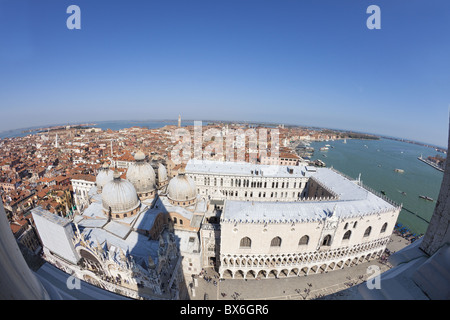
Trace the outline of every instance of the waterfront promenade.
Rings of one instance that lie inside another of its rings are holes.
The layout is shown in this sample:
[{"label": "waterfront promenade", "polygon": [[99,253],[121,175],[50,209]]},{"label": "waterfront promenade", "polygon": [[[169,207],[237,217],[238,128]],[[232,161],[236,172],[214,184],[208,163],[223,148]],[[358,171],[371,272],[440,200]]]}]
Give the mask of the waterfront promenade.
[{"label": "waterfront promenade", "polygon": [[[282,278],[276,279],[275,278],[258,280],[254,279],[227,279],[219,281],[217,273],[211,268],[205,269],[203,274],[198,279],[198,283],[194,290],[189,289],[190,299],[195,300],[202,300],[206,299],[213,300],[301,300],[318,299],[326,296],[349,288],[364,281],[373,274],[367,272],[367,268],[372,265],[378,266],[381,272],[387,271],[390,267],[389,263],[373,260],[352,267],[332,271],[327,273],[319,274],[311,274],[307,276]],[[410,242],[398,235],[393,234],[387,248],[392,253],[396,252],[410,244]]]}]

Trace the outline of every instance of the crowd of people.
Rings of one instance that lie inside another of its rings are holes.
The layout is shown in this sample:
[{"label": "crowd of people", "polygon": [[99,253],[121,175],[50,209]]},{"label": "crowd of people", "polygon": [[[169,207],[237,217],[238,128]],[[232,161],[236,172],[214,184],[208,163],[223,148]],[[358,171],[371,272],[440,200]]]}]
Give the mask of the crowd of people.
[{"label": "crowd of people", "polygon": [[225,279],[221,279],[215,272],[213,275],[213,276],[208,275],[207,270],[206,271],[203,267],[202,269],[198,276],[201,278],[202,278],[208,283],[213,283],[214,286],[217,286],[218,282],[220,282],[224,280]]},{"label": "crowd of people", "polygon": [[[410,231],[407,227],[397,223],[394,229],[393,233],[407,240],[411,243],[423,236],[422,234],[418,235]],[[202,268],[202,269],[198,276],[204,279],[207,283],[211,283],[217,287],[218,283],[225,280],[225,279],[220,278],[218,274],[212,270],[212,275],[208,274],[206,269]],[[304,289],[295,289],[294,291],[305,299],[310,298],[312,283],[307,283],[308,287]],[[396,252],[386,248],[385,251],[378,260],[378,262],[384,264],[388,264],[388,260],[390,256]],[[350,276],[346,279],[350,281],[345,282],[346,287],[351,287],[356,284],[364,281],[363,276],[359,276],[359,279],[350,279]],[[237,301],[240,297],[240,293],[234,292],[230,297]],[[219,294],[224,298],[228,296],[224,291]],[[390,241],[395,241],[391,239]]]}]

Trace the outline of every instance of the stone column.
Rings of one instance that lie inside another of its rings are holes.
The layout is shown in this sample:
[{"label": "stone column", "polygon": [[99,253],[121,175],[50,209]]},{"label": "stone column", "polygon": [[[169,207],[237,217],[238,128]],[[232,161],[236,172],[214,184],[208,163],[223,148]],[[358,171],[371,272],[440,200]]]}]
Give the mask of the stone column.
[{"label": "stone column", "polygon": [[[447,157],[444,175],[435,209],[427,230],[423,238],[420,248],[431,256],[441,247],[447,243],[450,243],[449,221],[450,219],[450,163],[447,153]],[[450,127],[449,129],[448,151],[450,149]]]},{"label": "stone column", "polygon": [[23,256],[11,231],[2,202],[0,199],[0,287],[0,299],[3,300],[47,300],[51,298],[41,283],[32,272],[29,268]]}]

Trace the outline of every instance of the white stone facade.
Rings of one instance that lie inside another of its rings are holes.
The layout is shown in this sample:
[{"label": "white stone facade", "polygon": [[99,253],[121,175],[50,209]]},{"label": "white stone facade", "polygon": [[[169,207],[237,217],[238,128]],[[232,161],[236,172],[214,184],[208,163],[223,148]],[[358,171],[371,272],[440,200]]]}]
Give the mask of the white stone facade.
[{"label": "white stone facade", "polygon": [[325,272],[352,265],[375,258],[383,253],[388,242],[398,216],[400,208],[393,208],[392,210],[367,216],[341,219],[326,218],[322,220],[308,222],[278,221],[259,223],[228,221],[221,221],[220,264],[219,272],[222,277],[261,278],[272,277],[305,275],[313,273]]},{"label": "white stone facade", "polygon": [[[85,233],[81,232],[77,224],[68,220],[52,214],[39,207],[32,211],[43,245],[43,258],[65,272],[99,287],[134,298],[157,299],[179,299],[180,285],[183,281],[183,275],[180,267],[182,258],[176,243],[176,238],[172,231],[165,229],[161,234],[158,241],[143,237],[151,254],[143,258],[141,249],[130,248],[124,249],[118,246],[121,240],[125,241],[129,238],[133,238],[138,235],[131,230],[127,239],[121,239],[109,236],[107,240],[100,243],[98,236],[104,233],[100,228],[84,228],[90,230]],[[75,226],[76,232],[71,231]],[[145,244],[141,242],[141,247]]]},{"label": "white stone facade", "polygon": [[282,166],[256,165],[248,163],[232,162],[206,161],[198,162],[190,160],[185,169],[187,175],[193,179],[197,188],[197,193],[211,200],[227,200],[260,201],[297,201],[306,196],[306,185],[309,179],[305,167],[291,166]]},{"label": "white stone facade", "polygon": [[298,275],[330,271],[375,258],[383,253],[389,240],[401,209],[398,205],[369,191],[359,182],[350,179],[332,169],[324,168],[255,165],[242,163],[230,163],[210,161],[196,162],[191,160],[186,167],[186,174],[194,179],[199,194],[211,200],[223,200],[224,204],[220,217],[220,224],[203,224],[201,232],[203,251],[203,266],[209,266],[214,260],[222,277],[260,278]]},{"label": "white stone facade", "polygon": [[[190,160],[186,166],[184,176],[192,181],[193,193],[197,192],[196,200],[201,199],[205,207],[201,210],[196,206],[196,216],[170,202],[170,194],[164,194],[164,205],[170,213],[166,218],[174,224],[180,252],[183,257],[180,269],[184,271],[186,277],[198,273],[201,267],[215,266],[222,278],[261,278],[305,275],[329,271],[354,265],[380,256],[384,252],[402,207],[368,190],[358,181],[354,181],[332,169],[301,166],[257,165],[248,163]],[[158,218],[151,223],[158,225]],[[177,192],[185,190],[177,187]],[[178,176],[171,183],[177,182]]]},{"label": "white stone facade", "polygon": [[89,190],[90,190],[95,186],[95,182],[81,179],[71,179],[71,183],[73,188],[73,193],[76,207],[79,213],[85,208],[89,205]]}]

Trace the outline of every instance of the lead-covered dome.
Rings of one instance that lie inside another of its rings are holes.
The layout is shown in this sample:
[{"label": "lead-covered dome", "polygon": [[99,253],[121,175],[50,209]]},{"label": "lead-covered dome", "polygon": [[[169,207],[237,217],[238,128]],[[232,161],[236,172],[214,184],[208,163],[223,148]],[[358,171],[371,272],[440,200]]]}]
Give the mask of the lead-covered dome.
[{"label": "lead-covered dome", "polygon": [[103,188],[105,184],[113,180],[113,178],[114,172],[108,168],[110,167],[105,163],[104,163],[101,168],[100,168],[96,177],[96,181],[97,191],[99,193],[101,193]]},{"label": "lead-covered dome", "polygon": [[196,186],[194,181],[184,173],[180,173],[175,177],[170,180],[167,190],[168,197],[171,203],[178,205],[189,205],[194,204],[197,196]]},{"label": "lead-covered dome", "polygon": [[131,182],[120,178],[120,173],[116,171],[114,174],[114,179],[106,184],[103,188],[102,195],[102,203],[103,209],[107,214],[111,213],[111,218],[122,218],[136,214],[140,204],[140,202],[137,195],[136,190]]},{"label": "lead-covered dome", "polygon": [[159,162],[157,171],[158,173],[158,182],[159,186],[163,186],[167,185],[168,181],[168,177],[167,170],[163,164]]},{"label": "lead-covered dome", "polygon": [[127,171],[126,177],[128,181],[132,183],[141,199],[144,198],[153,197],[156,187],[156,178],[155,171],[149,163],[145,161],[145,154],[140,151],[135,154],[135,162],[130,165]]}]

